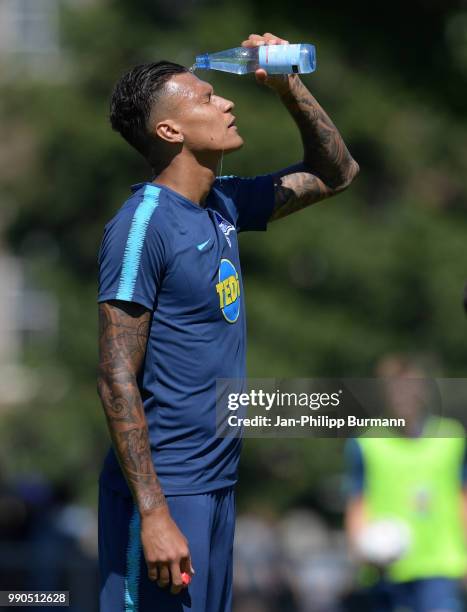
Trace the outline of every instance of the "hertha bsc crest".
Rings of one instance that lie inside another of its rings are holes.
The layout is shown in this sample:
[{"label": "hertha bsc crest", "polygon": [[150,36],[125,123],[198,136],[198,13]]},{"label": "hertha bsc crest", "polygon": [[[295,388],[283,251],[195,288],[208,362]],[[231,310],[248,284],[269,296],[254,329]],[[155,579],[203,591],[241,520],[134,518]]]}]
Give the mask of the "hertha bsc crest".
[{"label": "hertha bsc crest", "polygon": [[235,227],[230,223],[223,218],[218,212],[215,212],[215,216],[218,223],[219,227],[224,234],[224,235],[229,246],[230,248],[231,246],[231,241],[229,237],[230,233],[235,231]]}]

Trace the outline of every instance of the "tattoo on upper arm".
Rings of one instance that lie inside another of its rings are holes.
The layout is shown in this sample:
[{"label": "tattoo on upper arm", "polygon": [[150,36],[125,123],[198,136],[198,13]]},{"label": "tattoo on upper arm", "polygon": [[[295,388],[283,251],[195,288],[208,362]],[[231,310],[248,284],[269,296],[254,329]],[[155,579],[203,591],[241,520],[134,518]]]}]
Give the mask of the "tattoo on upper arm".
[{"label": "tattoo on upper arm", "polygon": [[107,419],[129,424],[139,422],[140,416],[133,403],[135,379],[143,362],[145,353],[150,321],[150,311],[132,304],[122,304],[114,302],[107,302],[99,305],[99,391],[104,403]]},{"label": "tattoo on upper arm", "polygon": [[149,310],[135,305],[115,302],[107,302],[99,305],[99,338],[100,360],[101,367],[114,371],[124,368],[137,373],[143,362],[149,331],[151,315]]},{"label": "tattoo on upper arm", "polygon": [[322,182],[319,178],[308,172],[296,172],[283,176],[278,175],[275,181],[275,205],[270,220],[273,221],[279,219],[332,195],[334,192]]}]

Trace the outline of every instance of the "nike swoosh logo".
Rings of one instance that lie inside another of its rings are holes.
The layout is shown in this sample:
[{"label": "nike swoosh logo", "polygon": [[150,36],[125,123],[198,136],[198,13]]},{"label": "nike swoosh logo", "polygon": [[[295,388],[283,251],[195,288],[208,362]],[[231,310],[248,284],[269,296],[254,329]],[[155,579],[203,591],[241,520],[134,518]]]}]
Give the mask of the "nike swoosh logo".
[{"label": "nike swoosh logo", "polygon": [[202,251],[207,245],[210,242],[211,238],[210,238],[204,242],[197,245],[197,249],[200,251]]}]

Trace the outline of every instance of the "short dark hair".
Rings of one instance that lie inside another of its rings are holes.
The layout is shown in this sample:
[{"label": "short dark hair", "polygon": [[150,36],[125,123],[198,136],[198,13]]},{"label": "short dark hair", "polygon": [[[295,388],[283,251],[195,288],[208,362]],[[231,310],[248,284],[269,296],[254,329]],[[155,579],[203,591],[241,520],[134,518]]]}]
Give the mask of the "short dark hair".
[{"label": "short dark hair", "polygon": [[179,64],[167,61],[156,62],[138,65],[122,76],[115,86],[110,100],[110,121],[113,129],[118,132],[136,149],[147,159],[150,157],[152,137],[148,130],[148,123],[153,105],[159,98],[164,89],[165,84],[173,75],[188,72],[187,68]]}]

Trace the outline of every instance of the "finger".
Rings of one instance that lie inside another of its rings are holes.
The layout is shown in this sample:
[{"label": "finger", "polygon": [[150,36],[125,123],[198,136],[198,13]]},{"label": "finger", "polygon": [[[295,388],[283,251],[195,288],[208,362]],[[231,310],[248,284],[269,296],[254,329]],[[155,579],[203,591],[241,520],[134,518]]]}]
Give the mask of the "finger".
[{"label": "finger", "polygon": [[266,44],[270,45],[271,44],[280,44],[281,39],[278,37],[271,33],[267,32],[268,33],[263,34],[263,37],[266,42]]},{"label": "finger", "polygon": [[274,44],[289,44],[289,41],[281,38],[271,33],[267,32],[263,36],[256,34],[251,34],[247,39],[242,42],[242,46],[248,47],[252,47],[267,44],[269,45]]},{"label": "finger", "polygon": [[185,586],[182,579],[179,563],[174,562],[170,565],[171,581],[171,585],[170,592],[173,594],[178,594]]},{"label": "finger", "polygon": [[264,84],[268,77],[267,72],[263,69],[259,69],[255,71],[255,76],[258,83],[263,84]]},{"label": "finger", "polygon": [[254,47],[261,46],[265,44],[265,42],[261,40],[257,41],[252,41],[248,39],[244,41],[241,44],[242,47]]},{"label": "finger", "polygon": [[154,564],[148,564],[148,576],[151,581],[157,581],[159,573],[158,570],[157,566]]},{"label": "finger", "polygon": [[248,43],[244,46],[260,46],[266,44],[265,38],[257,34],[251,34],[245,42],[246,43]]},{"label": "finger", "polygon": [[195,571],[192,564],[191,556],[189,555],[181,561],[180,566],[182,572],[185,572],[192,576],[195,574]]},{"label": "finger", "polygon": [[159,572],[157,583],[159,587],[163,588],[167,587],[170,583],[170,574],[168,566],[163,564],[159,564],[158,570]]},{"label": "finger", "polygon": [[268,33],[263,34],[263,38],[266,40],[266,44],[289,44],[289,41],[288,41],[277,36],[271,33],[267,32]]}]

